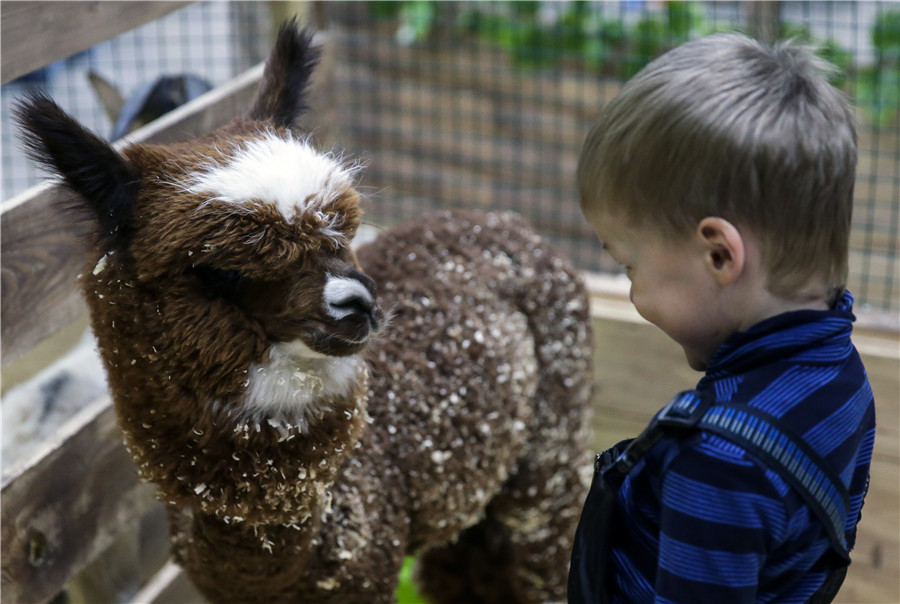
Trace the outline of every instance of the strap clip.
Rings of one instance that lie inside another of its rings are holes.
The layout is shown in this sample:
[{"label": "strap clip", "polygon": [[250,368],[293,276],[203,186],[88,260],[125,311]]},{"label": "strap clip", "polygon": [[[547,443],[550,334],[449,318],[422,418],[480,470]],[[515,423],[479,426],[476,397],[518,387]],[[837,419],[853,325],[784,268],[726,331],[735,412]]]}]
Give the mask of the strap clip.
[{"label": "strap clip", "polygon": [[658,413],[653,422],[662,426],[686,429],[695,427],[699,422],[713,402],[714,398],[711,394],[703,394],[696,390],[687,390],[679,393]]}]

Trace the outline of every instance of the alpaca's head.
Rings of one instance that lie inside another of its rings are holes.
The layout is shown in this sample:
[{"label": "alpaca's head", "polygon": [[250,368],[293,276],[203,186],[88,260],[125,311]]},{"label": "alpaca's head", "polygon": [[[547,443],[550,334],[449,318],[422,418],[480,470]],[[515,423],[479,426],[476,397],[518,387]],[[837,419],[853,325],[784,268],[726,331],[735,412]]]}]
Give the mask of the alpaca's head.
[{"label": "alpaca's head", "polygon": [[58,174],[79,197],[78,206],[86,211],[103,255],[93,272],[99,273],[113,264],[137,287],[164,289],[182,304],[206,305],[210,312],[240,313],[269,344],[289,343],[295,356],[348,356],[361,350],[384,322],[371,280],[358,269],[350,244],[360,222],[359,197],[354,187],[354,168],[333,155],[318,151],[292,126],[304,107],[304,90],[318,58],[309,34],[289,24],[282,28],[263,77],[259,95],[247,115],[202,139],[170,145],[133,145],[120,152],[81,126],[48,98],[35,95],[17,108],[31,155]]},{"label": "alpaca's head", "polygon": [[334,157],[315,150],[308,141],[285,129],[255,127],[250,135],[231,133],[164,150],[142,147],[126,150],[124,155],[140,168],[141,187],[129,220],[138,226],[126,230],[127,245],[143,278],[180,278],[208,296],[214,296],[241,308],[261,325],[270,341],[303,343],[312,355],[342,356],[359,351],[382,323],[382,314],[375,301],[374,282],[360,271],[350,246],[360,222],[359,197],[353,185],[354,170]]}]

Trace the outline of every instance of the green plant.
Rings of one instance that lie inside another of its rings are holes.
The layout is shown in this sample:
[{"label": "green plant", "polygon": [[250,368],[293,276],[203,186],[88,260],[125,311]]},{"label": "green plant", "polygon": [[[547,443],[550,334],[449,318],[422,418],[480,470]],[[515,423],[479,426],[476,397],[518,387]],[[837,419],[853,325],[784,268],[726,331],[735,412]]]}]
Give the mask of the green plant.
[{"label": "green plant", "polygon": [[584,34],[579,20],[585,3],[575,2],[555,26],[542,23],[539,12],[540,2],[491,2],[491,10],[484,10],[477,6],[463,13],[460,23],[462,29],[508,52],[516,66],[524,68],[548,67],[555,64],[567,53],[576,52],[582,48]]},{"label": "green plant", "polygon": [[373,16],[382,19],[399,20],[399,25],[396,35],[399,44],[408,45],[428,37],[434,27],[439,3],[423,0],[399,1],[397,2],[378,0],[369,3]]},{"label": "green plant", "polygon": [[872,42],[877,54],[877,61],[880,63],[885,62],[900,63],[900,11],[886,11],[879,14],[873,25],[872,36]]},{"label": "green plant", "polygon": [[398,604],[428,604],[421,596],[412,580],[412,570],[414,563],[414,558],[407,557],[404,562],[400,577],[399,585],[396,594]]},{"label": "green plant", "polygon": [[[550,20],[542,17],[542,1],[469,3],[454,24],[461,30],[507,52],[516,66],[522,68],[548,68],[568,59],[582,61],[590,69],[602,74],[626,79],[631,77],[657,56],[688,40],[720,30],[705,22],[703,6],[698,2],[669,0],[662,13],[647,13],[634,24],[626,24],[621,18],[607,19],[594,4],[582,1],[568,2]],[[794,38],[814,46],[821,57],[837,67],[831,78],[832,83],[850,93],[874,125],[883,127],[896,123],[900,116],[900,11],[884,10],[876,18],[871,34],[875,55],[875,65],[856,70],[852,53],[835,41],[817,39],[808,27],[786,23],[782,25],[781,38]],[[447,3],[415,0],[399,2],[370,2],[375,17],[398,19],[397,41],[407,44],[423,40],[429,36]]]},{"label": "green plant", "polygon": [[780,39],[792,39],[810,45],[816,49],[816,53],[822,58],[838,69],[830,76],[830,82],[840,88],[846,88],[848,74],[853,70],[853,55],[838,43],[831,39],[823,41],[817,39],[808,27],[785,23],[782,27]]},{"label": "green plant", "polygon": [[900,11],[884,11],[876,18],[871,31],[871,36],[875,57],[874,65],[855,69],[853,54],[833,40],[820,41],[816,39],[808,28],[785,24],[781,37],[794,38],[817,47],[817,53],[838,69],[831,77],[832,83],[848,92],[875,127],[887,127],[896,123],[900,114]]},{"label": "green plant", "polygon": [[876,126],[886,127],[896,123],[900,117],[900,11],[884,11],[878,15],[873,25],[871,37],[875,53],[875,63],[872,67],[860,71],[854,92],[858,102],[869,115]]},{"label": "green plant", "polygon": [[896,123],[900,114],[900,70],[894,69],[888,69],[880,70],[874,67],[861,70],[858,74],[853,91],[853,95],[856,99],[857,103],[867,114],[875,126],[884,128]]}]

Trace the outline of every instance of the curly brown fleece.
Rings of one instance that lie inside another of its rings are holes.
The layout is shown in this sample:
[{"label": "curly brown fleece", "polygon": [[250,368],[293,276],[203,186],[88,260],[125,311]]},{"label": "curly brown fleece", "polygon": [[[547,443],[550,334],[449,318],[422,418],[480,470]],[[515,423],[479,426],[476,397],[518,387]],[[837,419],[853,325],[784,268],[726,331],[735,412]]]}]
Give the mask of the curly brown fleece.
[{"label": "curly brown fleece", "polygon": [[[591,348],[587,296],[575,271],[520,218],[509,214],[439,213],[397,226],[354,255],[349,246],[360,222],[359,196],[350,184],[337,186],[314,207],[288,213],[260,198],[229,202],[190,187],[192,175],[230,163],[251,144],[265,137],[295,143],[291,129],[316,57],[310,35],[289,24],[281,29],[256,101],[247,116],[202,139],[168,146],[135,145],[118,154],[44,97],[35,97],[17,110],[35,159],[53,167],[80,197],[98,238],[82,282],[125,441],[142,477],[154,483],[169,510],[173,552],[202,593],[214,602],[392,602],[404,555],[420,553],[417,575],[425,594],[435,602],[536,602],[564,598],[570,545],[587,485]],[[249,393],[261,379],[268,386],[281,379],[317,395],[299,408],[248,408]]]}]

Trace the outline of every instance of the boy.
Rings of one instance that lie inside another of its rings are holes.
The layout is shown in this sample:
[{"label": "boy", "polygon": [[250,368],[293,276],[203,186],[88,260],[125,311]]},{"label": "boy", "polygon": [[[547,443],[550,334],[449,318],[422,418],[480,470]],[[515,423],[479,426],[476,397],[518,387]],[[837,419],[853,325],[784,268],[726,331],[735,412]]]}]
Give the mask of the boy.
[{"label": "boy", "polygon": [[[730,603],[830,601],[843,578],[867,486],[875,428],[874,402],[862,363],[851,342],[852,298],[845,286],[857,142],[851,112],[841,94],[826,82],[824,65],[809,50],[787,42],[771,48],[738,34],[719,34],[684,44],[649,64],[607,105],[586,140],[577,171],[583,212],[610,254],[623,265],[631,282],[631,299],[639,313],[681,345],[691,367],[706,373],[688,399],[760,413],[792,435],[849,494],[838,522],[829,526],[789,478],[757,450],[702,427],[659,433],[622,457],[625,442],[609,451],[585,505],[570,568],[569,601]],[[608,503],[608,515],[595,512]]]}]

